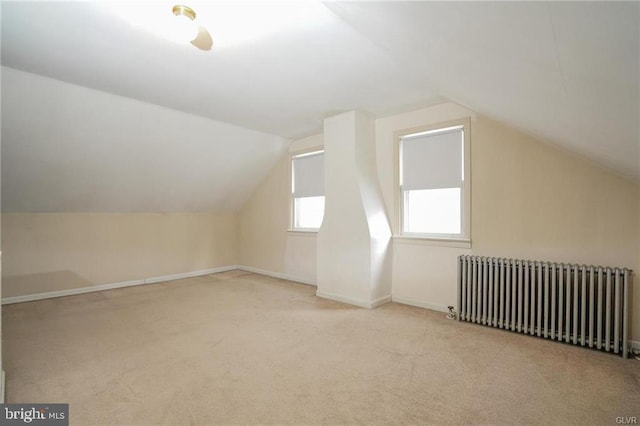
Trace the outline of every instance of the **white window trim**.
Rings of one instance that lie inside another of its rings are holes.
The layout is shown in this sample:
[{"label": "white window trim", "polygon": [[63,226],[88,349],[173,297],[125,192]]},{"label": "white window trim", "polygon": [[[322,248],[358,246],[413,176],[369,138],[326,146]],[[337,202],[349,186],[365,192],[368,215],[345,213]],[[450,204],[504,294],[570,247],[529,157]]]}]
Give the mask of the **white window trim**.
[{"label": "white window trim", "polygon": [[319,232],[319,228],[294,228],[294,207],[293,184],[293,159],[298,156],[317,153],[321,152],[324,153],[324,146],[318,146],[310,147],[302,150],[298,150],[289,152],[288,165],[288,191],[289,213],[289,226],[287,230],[288,233],[297,234],[316,234]]},{"label": "white window trim", "polygon": [[318,229],[297,228],[299,229],[287,229],[287,234],[303,237],[311,237],[316,236],[319,230],[320,229]]},{"label": "white window trim", "polygon": [[394,243],[415,245],[439,246],[444,247],[467,248],[471,248],[471,241],[466,239],[458,238],[439,238],[418,236],[420,237],[403,235],[401,236],[392,236]]},{"label": "white window trim", "polygon": [[316,234],[319,232],[319,228],[291,228],[287,230],[288,233],[298,235],[298,234],[303,235],[312,234]]},{"label": "white window trim", "polygon": [[[398,242],[412,242],[422,241],[427,244],[431,245],[457,247],[471,247],[471,157],[471,122],[470,117],[459,119],[413,128],[400,130],[394,133],[394,198],[395,212],[392,225],[394,237]],[[460,235],[428,234],[402,233],[404,210],[402,192],[400,185],[401,170],[400,159],[400,146],[402,138],[409,135],[453,127],[462,126],[464,139],[463,143],[464,161],[464,180],[462,190],[462,231]]]}]

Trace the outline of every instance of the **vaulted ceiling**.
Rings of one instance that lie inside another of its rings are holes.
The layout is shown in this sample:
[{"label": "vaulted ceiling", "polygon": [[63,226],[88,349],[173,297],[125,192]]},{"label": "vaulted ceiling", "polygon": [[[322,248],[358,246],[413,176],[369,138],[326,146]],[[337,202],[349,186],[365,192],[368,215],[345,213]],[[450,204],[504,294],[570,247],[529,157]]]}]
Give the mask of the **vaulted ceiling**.
[{"label": "vaulted ceiling", "polygon": [[[636,179],[640,178],[639,127],[640,45],[640,3],[587,2],[343,2],[247,3],[191,2],[200,25],[207,28],[213,40],[213,48],[206,52],[189,45],[172,43],[152,31],[143,21],[160,10],[170,11],[173,3],[155,2],[2,2],[2,65],[97,90],[150,103],[232,125],[219,133],[211,129],[198,146],[183,145],[181,149],[197,149],[198,157],[208,159],[207,165],[194,163],[193,168],[222,166],[254,169],[245,188],[238,187],[236,197],[228,194],[225,208],[237,208],[282,151],[283,140],[320,132],[323,118],[345,110],[359,109],[381,116],[426,106],[448,99],[589,158],[620,173]],[[27,153],[13,146],[21,143],[9,129],[6,138],[3,118],[3,189],[19,193],[14,171],[38,163],[36,145]],[[121,152],[105,150],[99,156],[81,155],[83,169],[90,171],[101,163],[116,164]],[[180,207],[161,203],[131,204],[130,200],[122,200],[120,210],[176,209]],[[180,171],[168,168],[147,171],[149,181],[166,183]],[[66,209],[48,202],[24,206],[16,201],[3,200],[7,209]],[[175,146],[155,153],[161,164],[168,164],[178,151]],[[212,209],[219,205],[182,201],[184,209]],[[60,148],[83,153],[83,144],[66,146],[62,141]],[[138,153],[149,149],[148,141],[137,147],[131,142],[130,149]],[[264,144],[248,145],[246,131]],[[185,184],[173,183],[173,192],[187,191]],[[74,209],[102,209],[80,203]],[[220,178],[201,172],[199,178]],[[5,173],[6,161],[14,165]],[[101,188],[117,194],[115,187]],[[25,97],[37,95],[26,89]],[[79,172],[78,179],[91,177]],[[38,179],[47,179],[46,171]]]}]

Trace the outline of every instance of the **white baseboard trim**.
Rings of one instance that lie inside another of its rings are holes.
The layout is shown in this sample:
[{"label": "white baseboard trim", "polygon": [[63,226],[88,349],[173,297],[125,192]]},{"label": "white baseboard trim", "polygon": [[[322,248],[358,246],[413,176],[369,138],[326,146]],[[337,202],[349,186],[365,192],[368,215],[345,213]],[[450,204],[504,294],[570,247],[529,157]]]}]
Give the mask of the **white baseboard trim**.
[{"label": "white baseboard trim", "polygon": [[3,404],[5,403],[5,374],[4,370],[0,370],[0,403]]},{"label": "white baseboard trim", "polygon": [[424,308],[440,312],[448,313],[448,308],[444,305],[434,304],[426,302],[419,301],[414,299],[404,297],[392,295],[392,301],[397,303]]},{"label": "white baseboard trim", "polygon": [[237,268],[239,270],[269,276],[276,278],[287,280],[309,285],[315,286],[318,284],[313,280],[311,280],[287,274],[270,271],[252,267],[242,265],[238,265]]},{"label": "white baseboard trim", "polygon": [[237,265],[229,265],[231,266],[226,266],[214,268],[209,269],[169,275],[163,276],[154,277],[145,279],[145,284],[149,284],[161,282],[181,279],[194,277],[218,273],[232,271],[238,269]]},{"label": "white baseboard trim", "polygon": [[629,341],[631,349],[635,350],[640,351],[640,341],[632,340]]},{"label": "white baseboard trim", "polygon": [[360,300],[345,296],[334,293],[318,290],[316,292],[316,296],[319,297],[336,301],[357,306],[362,308],[371,309],[379,306],[392,300],[390,295],[379,298],[372,301],[368,301]]},{"label": "white baseboard trim", "polygon": [[336,301],[348,304],[357,306],[363,308],[370,308],[370,303],[363,301],[344,296],[333,293],[317,290],[316,292],[316,296],[319,297]]},{"label": "white baseboard trim", "polygon": [[141,285],[158,283],[165,281],[169,281],[200,276],[229,271],[238,269],[236,265],[227,266],[214,268],[177,274],[173,274],[164,276],[160,276],[143,279],[84,287],[26,295],[2,298],[2,305],[9,304],[26,302],[52,298],[74,295],[120,288]]},{"label": "white baseboard trim", "polygon": [[377,299],[371,302],[371,308],[375,308],[384,304],[388,303],[392,301],[392,297],[391,295],[387,295]]},{"label": "white baseboard trim", "polygon": [[145,279],[136,280],[85,287],[63,290],[40,293],[2,298],[2,305],[27,302],[52,298],[68,296],[100,291],[146,284],[145,283]]},{"label": "white baseboard trim", "polygon": [[[372,309],[386,303],[391,302],[391,295],[385,296],[377,299],[370,302],[358,300],[331,293],[320,291],[316,291],[316,296],[358,306],[364,308]],[[238,264],[237,269],[240,270],[257,274],[269,276],[276,278],[283,279],[308,285],[317,286],[317,282],[314,280],[310,280],[296,276],[261,269]]]}]

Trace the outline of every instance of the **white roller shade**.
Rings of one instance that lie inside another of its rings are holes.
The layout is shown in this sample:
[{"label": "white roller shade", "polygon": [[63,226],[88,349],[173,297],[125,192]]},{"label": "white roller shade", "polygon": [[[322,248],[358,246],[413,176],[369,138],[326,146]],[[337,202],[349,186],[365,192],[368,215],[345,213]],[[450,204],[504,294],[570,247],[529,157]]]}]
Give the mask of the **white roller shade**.
[{"label": "white roller shade", "polygon": [[293,189],[294,197],[301,197],[324,196],[324,153],[322,153],[293,157],[293,177],[294,185]]},{"label": "white roller shade", "polygon": [[463,129],[451,129],[444,132],[403,137],[401,141],[402,159],[402,190],[417,190],[461,187],[463,178],[462,168],[463,160]]}]

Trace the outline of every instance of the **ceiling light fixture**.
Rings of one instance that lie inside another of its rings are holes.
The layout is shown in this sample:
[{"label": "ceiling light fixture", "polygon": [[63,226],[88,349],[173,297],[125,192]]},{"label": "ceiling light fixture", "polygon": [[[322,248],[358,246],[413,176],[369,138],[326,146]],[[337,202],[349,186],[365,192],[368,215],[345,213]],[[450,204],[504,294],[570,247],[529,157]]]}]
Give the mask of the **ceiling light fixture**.
[{"label": "ceiling light fixture", "polygon": [[[116,16],[134,28],[175,43],[183,45],[189,43],[198,49],[205,51],[212,50],[214,38],[216,49],[222,49],[259,42],[270,37],[278,37],[289,33],[295,36],[296,33],[309,34],[336,25],[337,19],[322,2],[309,0],[301,1],[242,1],[152,0],[126,2],[127,7],[122,7],[123,2],[115,1],[95,2],[97,6],[108,14]],[[185,26],[196,27],[187,31],[187,35],[178,36],[174,30],[179,21],[184,21]],[[177,3],[178,1],[188,2],[192,7]]]},{"label": "ceiling light fixture", "polygon": [[178,18],[174,26],[174,32],[176,37],[187,42],[190,42],[194,40],[198,37],[198,28],[194,21],[196,17],[196,14],[194,10],[187,6],[181,5],[175,5],[172,10],[174,15]]}]

